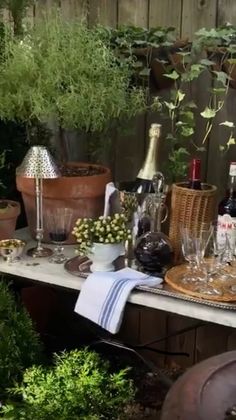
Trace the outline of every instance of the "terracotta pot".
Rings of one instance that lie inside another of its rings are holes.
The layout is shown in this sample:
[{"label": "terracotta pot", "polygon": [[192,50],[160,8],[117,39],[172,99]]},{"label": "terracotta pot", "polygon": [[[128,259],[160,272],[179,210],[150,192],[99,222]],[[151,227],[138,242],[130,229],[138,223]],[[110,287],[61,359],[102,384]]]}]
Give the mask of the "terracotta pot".
[{"label": "terracotta pot", "polygon": [[9,200],[0,200],[0,204],[2,203],[6,203],[9,205],[5,208],[0,208],[0,240],[13,238],[16,226],[16,222],[21,210],[20,205],[18,202]]},{"label": "terracotta pot", "polygon": [[165,400],[162,410],[161,420],[225,420],[226,411],[230,408],[235,405],[236,399],[236,383],[235,379],[236,371],[236,351],[231,351],[208,359],[202,362],[197,364],[180,377],[170,390]]},{"label": "terracotta pot", "polygon": [[[94,168],[103,169],[102,173],[98,175],[86,176],[81,177],[77,176],[67,177],[62,177],[55,179],[47,180],[43,180],[43,205],[44,213],[47,209],[51,210],[58,207],[67,207],[73,209],[72,228],[78,218],[89,217],[96,217],[102,214],[104,205],[104,197],[106,184],[111,181],[111,173],[108,168],[97,165],[74,162],[70,162],[65,166],[72,167],[85,167],[89,166]],[[17,176],[16,181],[17,189],[21,192],[25,208],[28,223],[32,236],[35,236],[36,215],[35,202],[35,186],[34,179]],[[45,223],[44,242],[50,241],[48,235]],[[75,237],[71,235],[66,243],[75,243]]]}]

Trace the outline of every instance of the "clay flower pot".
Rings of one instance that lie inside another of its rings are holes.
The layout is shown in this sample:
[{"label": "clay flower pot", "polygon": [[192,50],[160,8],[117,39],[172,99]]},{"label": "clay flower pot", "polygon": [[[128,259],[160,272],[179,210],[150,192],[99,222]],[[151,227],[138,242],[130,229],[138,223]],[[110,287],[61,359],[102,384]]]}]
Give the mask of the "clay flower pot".
[{"label": "clay flower pot", "polygon": [[21,210],[20,205],[18,202],[9,200],[0,200],[0,240],[5,239],[10,239],[14,237],[14,234],[16,226],[16,222]]},{"label": "clay flower pot", "polygon": [[[91,217],[98,217],[103,213],[105,189],[106,184],[111,181],[111,173],[108,168],[98,165],[74,162],[69,162],[66,167],[75,169],[80,167],[97,169],[99,173],[95,175],[87,176],[64,176],[54,179],[43,180],[43,210],[52,210],[59,207],[64,207],[71,208],[73,212],[71,223],[71,231],[78,218]],[[35,184],[34,179],[17,176],[16,181],[17,188],[22,194],[24,204],[29,228],[32,236],[35,236],[36,215],[35,202]],[[50,242],[45,222],[44,241]],[[75,237],[71,235],[66,243],[75,243]]]}]

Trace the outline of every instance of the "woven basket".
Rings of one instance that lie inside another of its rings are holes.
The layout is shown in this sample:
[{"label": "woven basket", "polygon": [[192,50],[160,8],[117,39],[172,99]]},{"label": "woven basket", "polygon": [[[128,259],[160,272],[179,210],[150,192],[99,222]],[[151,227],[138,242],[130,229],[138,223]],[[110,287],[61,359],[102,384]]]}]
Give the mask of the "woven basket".
[{"label": "woven basket", "polygon": [[202,223],[212,222],[215,218],[216,204],[216,193],[217,189],[214,185],[202,184],[202,190],[196,190],[187,188],[187,183],[179,183],[177,184],[173,184],[172,189],[170,217],[169,237],[173,247],[175,264],[183,261],[181,249],[180,226],[181,224],[192,229],[198,229]]}]

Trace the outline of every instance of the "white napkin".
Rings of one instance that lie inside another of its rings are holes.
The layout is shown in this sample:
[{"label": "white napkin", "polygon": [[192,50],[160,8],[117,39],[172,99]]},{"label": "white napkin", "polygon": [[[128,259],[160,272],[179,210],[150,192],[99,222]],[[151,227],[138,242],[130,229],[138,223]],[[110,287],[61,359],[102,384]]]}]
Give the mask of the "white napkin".
[{"label": "white napkin", "polygon": [[118,332],[120,327],[125,306],[130,293],[136,286],[141,285],[155,286],[161,284],[163,280],[160,278],[151,276],[137,271],[127,267],[115,272],[96,272],[89,275],[83,285],[75,307],[75,312],[81,315],[99,325],[103,328],[114,334]]},{"label": "white napkin", "polygon": [[104,210],[103,215],[104,217],[111,216],[116,213],[121,213],[122,210],[121,207],[119,196],[119,192],[117,188],[115,186],[113,182],[111,182],[106,185],[105,193]]}]

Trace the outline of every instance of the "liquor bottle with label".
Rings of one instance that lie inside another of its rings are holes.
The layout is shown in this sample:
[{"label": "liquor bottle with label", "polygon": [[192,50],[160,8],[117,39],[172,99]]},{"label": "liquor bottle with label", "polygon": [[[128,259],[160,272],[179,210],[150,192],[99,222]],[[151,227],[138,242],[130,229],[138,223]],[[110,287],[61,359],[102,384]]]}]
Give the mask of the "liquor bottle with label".
[{"label": "liquor bottle with label", "polygon": [[230,163],[228,188],[226,194],[222,201],[219,204],[218,210],[217,237],[219,244],[224,244],[226,240],[226,234],[230,244],[235,245],[236,237],[236,162],[232,162]]},{"label": "liquor bottle with label", "polygon": [[197,190],[201,190],[202,189],[201,182],[201,163],[200,159],[194,159],[196,158],[192,159],[190,166],[189,178],[188,185],[189,188]]},{"label": "liquor bottle with label", "polygon": [[161,130],[161,125],[156,123],[151,125],[149,132],[149,145],[145,159],[141,169],[139,171],[134,185],[133,192],[142,193],[154,193],[153,183],[152,181],[154,176],[158,170],[157,163],[158,152],[160,140]]}]

